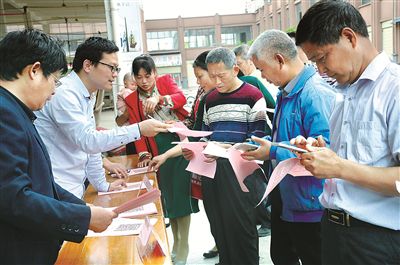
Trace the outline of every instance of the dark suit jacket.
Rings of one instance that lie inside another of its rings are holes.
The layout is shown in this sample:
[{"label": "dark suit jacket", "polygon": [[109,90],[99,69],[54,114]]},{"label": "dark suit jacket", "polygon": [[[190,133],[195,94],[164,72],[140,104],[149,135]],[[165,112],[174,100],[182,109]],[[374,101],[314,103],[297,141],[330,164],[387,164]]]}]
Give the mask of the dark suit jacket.
[{"label": "dark suit jacket", "polygon": [[35,116],[25,105],[5,89],[0,86],[0,264],[51,264],[56,261],[59,249],[64,240],[78,242],[82,241],[87,232],[90,219],[90,208],[84,205],[84,202],[62,188],[54,182],[49,155],[33,124]]}]

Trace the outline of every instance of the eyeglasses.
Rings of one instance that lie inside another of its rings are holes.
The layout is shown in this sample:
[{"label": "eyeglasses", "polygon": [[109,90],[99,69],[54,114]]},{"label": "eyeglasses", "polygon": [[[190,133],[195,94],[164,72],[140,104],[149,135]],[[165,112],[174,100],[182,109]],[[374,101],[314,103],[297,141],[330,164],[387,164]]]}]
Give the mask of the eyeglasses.
[{"label": "eyeglasses", "polygon": [[115,72],[119,73],[121,70],[121,68],[116,66],[112,65],[99,61],[100,62],[97,62],[101,64],[109,67],[112,73],[116,73]]},{"label": "eyeglasses", "polygon": [[54,79],[55,84],[55,88],[56,88],[62,85],[62,83],[56,76],[51,73],[50,74]]}]

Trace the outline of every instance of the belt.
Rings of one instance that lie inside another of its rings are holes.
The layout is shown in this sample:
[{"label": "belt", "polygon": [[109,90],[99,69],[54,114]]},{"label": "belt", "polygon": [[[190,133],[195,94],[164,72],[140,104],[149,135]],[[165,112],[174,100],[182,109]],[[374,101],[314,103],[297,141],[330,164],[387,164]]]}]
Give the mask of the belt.
[{"label": "belt", "polygon": [[345,211],[339,210],[330,209],[326,209],[326,215],[328,220],[333,223],[344,226],[348,227],[361,226],[375,226],[371,224],[363,221],[362,221],[351,216],[347,213]]}]

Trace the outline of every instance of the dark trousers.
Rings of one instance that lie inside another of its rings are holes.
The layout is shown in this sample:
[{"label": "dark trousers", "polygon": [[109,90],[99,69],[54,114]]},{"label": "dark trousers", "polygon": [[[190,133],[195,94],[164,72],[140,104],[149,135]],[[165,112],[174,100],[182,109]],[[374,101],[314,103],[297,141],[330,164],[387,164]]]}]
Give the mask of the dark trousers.
[{"label": "dark trousers", "polygon": [[400,231],[393,230],[377,226],[360,221],[356,222],[350,222],[351,227],[336,224],[328,220],[326,211],[321,221],[322,241],[322,263],[328,265],[335,265],[339,264],[344,265],[359,265],[392,264],[400,264]]},{"label": "dark trousers", "polygon": [[265,199],[260,205],[255,208],[256,214],[256,222],[262,226],[260,227],[271,228],[271,215],[270,210],[269,210]]},{"label": "dark trousers", "polygon": [[206,213],[210,223],[210,227],[218,248],[219,254],[220,264],[244,264],[248,265],[255,264],[259,264],[259,259],[258,238],[255,220],[255,213],[254,206],[251,205],[249,193],[242,192],[229,161],[226,159],[218,159],[216,173],[214,179],[202,177],[202,185],[203,201]]},{"label": "dark trousers", "polygon": [[278,186],[271,194],[271,241],[270,252],[272,261],[276,265],[286,265],[299,264],[300,259],[302,265],[321,264],[321,246],[320,223],[311,223],[289,222],[284,221],[281,219],[282,207],[282,202]]}]

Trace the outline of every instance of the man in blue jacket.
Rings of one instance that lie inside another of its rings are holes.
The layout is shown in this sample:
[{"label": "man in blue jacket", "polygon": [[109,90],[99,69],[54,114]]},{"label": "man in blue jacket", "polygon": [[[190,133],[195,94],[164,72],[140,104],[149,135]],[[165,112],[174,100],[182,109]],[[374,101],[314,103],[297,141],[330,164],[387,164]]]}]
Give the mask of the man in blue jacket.
[{"label": "man in blue jacket", "polygon": [[[276,30],[268,30],[260,35],[251,46],[249,54],[257,68],[262,72],[262,76],[280,88],[277,100],[273,122],[272,138],[274,142],[284,142],[288,144],[290,139],[298,135],[302,135],[307,138],[321,136],[327,141],[329,140],[329,130],[328,121],[334,99],[334,93],[328,84],[318,75],[313,67],[304,65],[298,55],[296,47],[292,40],[284,32]],[[274,264],[300,264],[299,259],[303,264],[321,264],[320,246],[320,222],[323,212],[323,208],[317,199],[323,188],[323,181],[311,176],[294,177],[289,175],[285,177],[271,195],[271,257]],[[284,160],[295,157],[295,154],[287,150],[272,146],[270,141],[254,137],[254,141],[258,142],[261,146],[255,151],[244,153],[243,157],[250,160],[257,159],[270,160],[273,167]]]},{"label": "man in blue jacket", "polygon": [[42,140],[32,123],[36,117],[32,111],[43,108],[45,103],[54,93],[55,89],[60,83],[59,76],[67,71],[67,64],[64,51],[58,42],[38,30],[25,30],[8,33],[0,42],[0,177],[0,264],[52,264],[56,261],[59,250],[63,240],[78,242],[82,241],[87,233],[88,229],[99,232],[105,230],[117,215],[113,212],[100,207],[88,206],[82,201],[56,184],[54,180],[49,156]]}]

